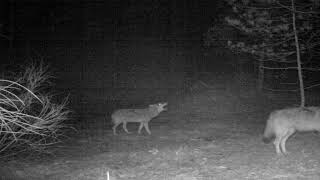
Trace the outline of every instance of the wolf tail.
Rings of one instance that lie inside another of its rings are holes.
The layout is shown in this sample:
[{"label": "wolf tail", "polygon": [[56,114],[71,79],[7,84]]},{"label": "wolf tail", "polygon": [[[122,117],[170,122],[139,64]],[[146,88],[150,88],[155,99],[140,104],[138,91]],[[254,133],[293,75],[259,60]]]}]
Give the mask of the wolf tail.
[{"label": "wolf tail", "polygon": [[271,115],[270,117],[267,121],[267,122],[264,133],[262,140],[265,143],[269,143],[274,139],[275,135],[274,129],[274,125],[273,120]]}]

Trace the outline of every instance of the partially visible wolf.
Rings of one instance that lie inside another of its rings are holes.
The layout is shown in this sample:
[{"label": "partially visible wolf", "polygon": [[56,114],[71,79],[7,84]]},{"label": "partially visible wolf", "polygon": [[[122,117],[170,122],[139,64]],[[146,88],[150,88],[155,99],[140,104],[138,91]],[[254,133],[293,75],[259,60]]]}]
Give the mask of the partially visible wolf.
[{"label": "partially visible wolf", "polygon": [[263,137],[263,141],[268,144],[275,137],[274,144],[275,148],[278,155],[285,154],[287,153],[285,145],[288,138],[292,135],[297,131],[303,132],[306,131],[320,131],[320,107],[305,107],[304,108],[298,107],[294,108],[289,108],[280,110],[272,111],[267,121]]},{"label": "partially visible wolf", "polygon": [[139,122],[140,124],[138,131],[139,135],[140,134],[143,127],[145,128],[148,134],[151,134],[148,124],[150,120],[157,116],[163,111],[168,110],[164,107],[169,103],[166,102],[164,103],[152,104],[147,107],[148,108],[140,109],[124,109],[116,110],[111,116],[113,124],[114,124],[112,128],[113,130],[113,134],[116,135],[116,129],[119,124],[123,123],[123,128],[127,134],[131,133],[128,131],[126,126],[127,122]]}]

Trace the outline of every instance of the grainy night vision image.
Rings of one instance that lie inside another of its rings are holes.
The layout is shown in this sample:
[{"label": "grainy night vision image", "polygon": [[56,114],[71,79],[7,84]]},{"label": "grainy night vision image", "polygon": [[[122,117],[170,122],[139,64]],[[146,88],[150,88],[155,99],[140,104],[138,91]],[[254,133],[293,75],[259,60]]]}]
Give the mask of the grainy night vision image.
[{"label": "grainy night vision image", "polygon": [[88,0],[1,0],[0,5],[0,180],[189,180],[254,179],[260,180],[279,179],[320,179],[320,119],[320,0]]}]

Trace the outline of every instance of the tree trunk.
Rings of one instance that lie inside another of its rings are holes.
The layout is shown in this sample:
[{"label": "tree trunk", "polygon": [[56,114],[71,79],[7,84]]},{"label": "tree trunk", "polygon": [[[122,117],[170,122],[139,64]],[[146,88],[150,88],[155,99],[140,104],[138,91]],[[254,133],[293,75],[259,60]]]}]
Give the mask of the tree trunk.
[{"label": "tree trunk", "polygon": [[305,97],[304,86],[302,70],[301,61],[300,51],[299,42],[298,34],[296,28],[296,22],[295,5],[294,0],[291,0],[292,12],[292,19],[293,29],[295,37],[296,55],[297,64],[298,74],[300,90],[300,97],[301,102],[300,106],[303,107],[305,106]]}]

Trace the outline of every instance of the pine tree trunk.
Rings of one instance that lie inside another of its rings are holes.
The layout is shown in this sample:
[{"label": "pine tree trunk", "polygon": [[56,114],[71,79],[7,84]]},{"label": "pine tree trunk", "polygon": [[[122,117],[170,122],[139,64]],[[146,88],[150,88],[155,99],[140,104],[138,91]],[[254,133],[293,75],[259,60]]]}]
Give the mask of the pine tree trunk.
[{"label": "pine tree trunk", "polygon": [[299,42],[298,34],[296,28],[296,22],[295,5],[294,0],[291,0],[292,12],[292,19],[293,29],[295,37],[296,55],[297,64],[298,74],[300,90],[300,97],[301,102],[300,106],[303,107],[305,106],[305,97],[304,86],[302,70],[301,61],[300,51]]}]

